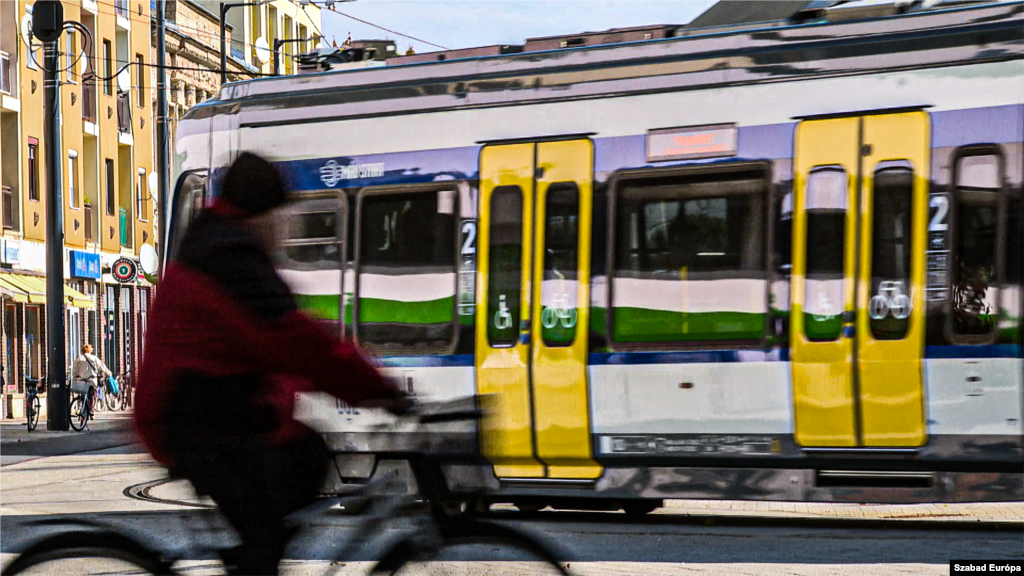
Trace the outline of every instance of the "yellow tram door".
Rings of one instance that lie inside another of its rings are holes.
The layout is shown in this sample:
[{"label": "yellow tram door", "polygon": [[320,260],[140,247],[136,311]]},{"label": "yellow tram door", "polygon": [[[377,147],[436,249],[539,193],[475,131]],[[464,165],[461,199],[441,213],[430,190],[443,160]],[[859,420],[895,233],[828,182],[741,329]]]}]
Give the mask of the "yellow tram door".
[{"label": "yellow tram door", "polygon": [[794,400],[795,439],[801,446],[856,447],[853,370],[853,341],[845,326],[853,317],[859,127],[859,118],[843,118],[834,120],[804,121],[797,128],[794,179],[793,250],[791,288],[791,353]]},{"label": "yellow tram door", "polygon": [[926,439],[923,384],[923,356],[925,336],[925,299],[929,166],[929,120],[926,112],[905,113],[863,117],[863,137],[860,264],[857,299],[857,359],[862,445],[869,447],[912,447],[924,445]]},{"label": "yellow tram door", "polygon": [[588,344],[593,153],[590,140],[563,141],[486,146],[481,153],[476,337],[476,380],[479,393],[497,395],[496,413],[482,423],[483,447],[499,478],[570,479],[590,480],[599,477],[602,470],[592,457],[586,370]]},{"label": "yellow tram door", "polygon": [[804,447],[915,447],[925,442],[923,400],[924,289],[928,170],[928,116],[922,111],[801,122],[797,129],[795,147],[791,356],[794,393],[795,439]]}]

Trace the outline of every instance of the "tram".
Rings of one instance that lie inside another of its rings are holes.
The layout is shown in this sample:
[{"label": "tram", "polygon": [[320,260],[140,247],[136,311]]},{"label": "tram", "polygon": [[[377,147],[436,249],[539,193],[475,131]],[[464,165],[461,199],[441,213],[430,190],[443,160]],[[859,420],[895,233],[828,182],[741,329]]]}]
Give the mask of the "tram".
[{"label": "tram", "polygon": [[[1024,357],[1022,351],[1024,208],[1024,3],[1014,2],[931,10],[874,19],[701,33],[679,38],[247,81],[225,85],[217,97],[194,107],[178,125],[167,245],[172,253],[190,219],[218,194],[218,177],[241,150],[256,151],[276,161],[294,194],[280,270],[305,309],[371,353],[382,368],[419,397],[439,400],[488,393],[496,405],[480,426],[438,426],[441,449],[478,449],[487,466],[450,467],[453,486],[472,477],[495,488],[496,499],[529,508],[547,504],[648,509],[667,498],[907,502],[1024,499]],[[408,445],[409,438],[372,432],[385,416],[313,395],[300,399],[300,416],[321,430],[335,453],[338,484],[402,471],[399,463],[375,456]]]}]

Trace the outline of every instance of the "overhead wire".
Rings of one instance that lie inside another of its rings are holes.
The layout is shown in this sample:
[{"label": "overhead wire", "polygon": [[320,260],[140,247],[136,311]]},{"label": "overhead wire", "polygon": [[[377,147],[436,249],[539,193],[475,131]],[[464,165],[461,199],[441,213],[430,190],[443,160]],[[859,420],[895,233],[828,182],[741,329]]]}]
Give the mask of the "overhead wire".
[{"label": "overhead wire", "polygon": [[445,50],[449,50],[451,48],[441,45],[419,38],[396,31],[373,23],[345,13],[332,8],[332,12],[362,23],[399,36],[410,39],[435,47]]}]

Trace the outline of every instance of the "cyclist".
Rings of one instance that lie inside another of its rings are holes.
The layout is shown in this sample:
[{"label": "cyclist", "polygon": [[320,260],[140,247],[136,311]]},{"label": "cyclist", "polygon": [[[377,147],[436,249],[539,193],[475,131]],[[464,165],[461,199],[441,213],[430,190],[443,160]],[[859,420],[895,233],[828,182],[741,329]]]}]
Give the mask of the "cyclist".
[{"label": "cyclist", "polygon": [[100,381],[101,374],[107,377],[112,376],[112,373],[106,365],[96,356],[92,354],[94,348],[89,344],[85,344],[82,348],[81,354],[75,359],[72,370],[72,381],[75,382],[85,383],[89,385],[89,390],[87,395],[88,409],[91,414]]},{"label": "cyclist", "polygon": [[362,358],[354,346],[336,338],[297,309],[294,297],[272,266],[271,256],[278,244],[281,215],[276,209],[286,202],[286,190],[280,174],[269,162],[251,153],[242,153],[222,176],[220,197],[188,227],[176,258],[167,267],[150,312],[145,354],[136,391],[135,423],[142,440],[154,457],[177,475],[189,479],[199,493],[211,497],[241,537],[242,545],[224,556],[229,572],[244,574],[275,574],[289,536],[283,524],[284,517],[310,503],[322,485],[327,468],[327,452],[322,438],[292,418],[296,392],[317,390],[329,393],[354,406],[373,402],[398,412],[409,404],[404,395]]}]

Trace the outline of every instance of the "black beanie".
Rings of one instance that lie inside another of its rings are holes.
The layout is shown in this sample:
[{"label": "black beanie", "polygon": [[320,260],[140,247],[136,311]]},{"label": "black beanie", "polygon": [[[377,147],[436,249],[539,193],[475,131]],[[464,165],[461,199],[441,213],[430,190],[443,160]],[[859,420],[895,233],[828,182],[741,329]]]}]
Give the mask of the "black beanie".
[{"label": "black beanie", "polygon": [[271,163],[258,155],[248,152],[242,152],[229,168],[223,180],[222,196],[228,203],[248,216],[257,216],[284,204],[286,200],[286,189],[281,175]]}]

